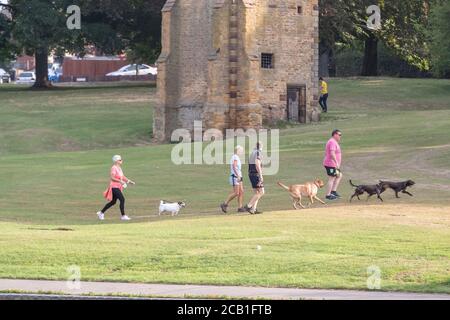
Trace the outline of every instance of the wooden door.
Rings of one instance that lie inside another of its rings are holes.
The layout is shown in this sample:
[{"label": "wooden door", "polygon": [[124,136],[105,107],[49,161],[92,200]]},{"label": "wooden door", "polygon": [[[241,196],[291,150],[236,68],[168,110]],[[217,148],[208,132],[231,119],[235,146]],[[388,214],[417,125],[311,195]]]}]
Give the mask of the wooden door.
[{"label": "wooden door", "polygon": [[288,121],[298,122],[302,123],[306,123],[306,86],[302,85],[303,86],[288,86],[287,91],[287,117]]}]

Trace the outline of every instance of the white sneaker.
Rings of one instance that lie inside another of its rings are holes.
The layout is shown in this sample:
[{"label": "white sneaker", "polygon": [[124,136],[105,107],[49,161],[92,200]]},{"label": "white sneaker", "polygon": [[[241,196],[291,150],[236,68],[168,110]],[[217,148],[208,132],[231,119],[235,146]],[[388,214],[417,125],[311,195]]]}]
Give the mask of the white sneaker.
[{"label": "white sneaker", "polygon": [[104,215],[100,210],[98,213],[97,211],[97,215],[99,219],[100,220],[104,220],[105,218],[104,219]]},{"label": "white sneaker", "polygon": [[121,220],[124,221],[129,221],[132,219],[130,218],[126,215],[125,215],[121,217]]}]

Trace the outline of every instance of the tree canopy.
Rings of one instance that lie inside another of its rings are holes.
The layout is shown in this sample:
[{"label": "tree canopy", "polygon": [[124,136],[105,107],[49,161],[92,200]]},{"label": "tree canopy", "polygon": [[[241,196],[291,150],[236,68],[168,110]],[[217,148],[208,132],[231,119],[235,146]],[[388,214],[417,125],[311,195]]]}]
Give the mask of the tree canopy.
[{"label": "tree canopy", "polygon": [[430,41],[431,62],[433,67],[433,71],[436,76],[450,76],[450,20],[450,1],[442,1],[437,3],[431,10],[430,17],[430,22],[428,30],[428,34]]},{"label": "tree canopy", "polygon": [[[362,75],[377,75],[377,43],[381,41],[385,46],[395,51],[401,58],[423,70],[429,70],[428,52],[425,33],[423,31],[423,27],[427,20],[429,3],[423,0],[375,0],[320,0],[321,8],[321,19],[320,24],[322,48],[334,48],[337,43],[352,46],[355,40],[362,40],[365,44],[364,59]],[[367,23],[369,16],[366,11],[368,7],[375,4],[381,9],[381,28],[377,30],[368,28]]]},{"label": "tree canopy", "polygon": [[[35,87],[49,87],[47,59],[49,52],[68,52],[83,55],[88,45],[93,45],[105,54],[117,54],[127,52],[133,61],[146,62],[156,59],[160,49],[160,29],[161,17],[160,12],[165,0],[131,0],[125,1],[105,0],[10,0],[8,8],[11,15],[10,21],[0,20],[0,32],[0,41],[4,42],[2,55],[14,52],[23,52],[36,56],[36,80]],[[69,16],[66,9],[72,5],[77,5],[81,10],[81,29],[69,29],[66,22]],[[11,50],[13,45],[16,50]]]},{"label": "tree canopy", "polygon": [[[47,78],[47,57],[49,52],[69,52],[83,56],[88,45],[93,45],[105,54],[113,54],[126,53],[130,60],[137,63],[150,63],[155,61],[160,51],[161,33],[161,9],[167,0],[9,0],[9,4],[0,6],[9,12],[9,17],[0,14],[0,60],[7,59],[24,52],[36,56],[37,87],[44,87],[49,85]],[[373,76],[378,74],[378,48],[380,43],[410,65],[426,71],[432,68],[436,75],[443,76],[449,73],[449,24],[450,0],[320,0],[320,54],[334,52],[339,47],[358,47],[361,42],[364,48],[361,75]],[[81,29],[69,30],[66,25],[69,15],[65,10],[71,5],[78,5],[81,10]],[[381,28],[376,31],[367,27],[369,15],[366,11],[369,6],[376,4],[381,10]]]}]

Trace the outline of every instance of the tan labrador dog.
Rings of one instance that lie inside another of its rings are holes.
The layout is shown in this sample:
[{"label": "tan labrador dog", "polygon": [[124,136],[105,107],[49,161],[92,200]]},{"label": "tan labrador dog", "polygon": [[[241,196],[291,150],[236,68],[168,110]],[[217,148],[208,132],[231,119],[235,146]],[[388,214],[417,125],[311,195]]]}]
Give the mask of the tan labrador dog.
[{"label": "tan labrador dog", "polygon": [[298,204],[301,208],[305,209],[305,207],[302,203],[302,197],[308,197],[310,201],[309,206],[314,205],[314,199],[325,205],[325,203],[319,198],[317,196],[319,189],[325,185],[323,181],[317,178],[314,182],[308,182],[302,185],[291,185],[290,187],[286,186],[280,182],[278,182],[278,185],[289,192],[293,200],[293,205],[295,209],[299,209]]}]

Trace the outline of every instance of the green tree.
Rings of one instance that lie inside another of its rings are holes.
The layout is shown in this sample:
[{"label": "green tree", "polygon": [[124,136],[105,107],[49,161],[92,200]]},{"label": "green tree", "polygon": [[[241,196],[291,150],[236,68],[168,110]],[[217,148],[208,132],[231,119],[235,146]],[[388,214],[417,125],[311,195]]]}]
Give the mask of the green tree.
[{"label": "green tree", "polygon": [[320,76],[328,76],[328,67],[331,56],[336,56],[336,52],[340,44],[350,45],[352,42],[354,37],[350,33],[353,29],[352,21],[349,18],[341,1],[329,0],[320,0],[320,26],[319,30],[320,34],[319,36],[320,42],[319,48],[320,60]]},{"label": "green tree", "polygon": [[[332,47],[336,44],[331,43],[334,38],[339,42],[350,46],[357,40],[364,40],[364,49],[363,66],[361,74],[365,76],[375,76],[379,73],[377,69],[378,61],[378,45],[380,41],[393,50],[403,59],[423,70],[427,70],[429,66],[427,58],[427,52],[426,39],[421,27],[426,23],[427,15],[428,1],[420,0],[347,0],[320,0],[321,6],[321,17],[320,26],[322,38],[326,34],[327,39],[326,43]],[[367,23],[369,16],[366,11],[370,5],[378,5],[381,10],[381,28],[377,30],[369,29]]]},{"label": "green tree", "polygon": [[15,48],[12,41],[11,26],[11,20],[9,10],[9,6],[0,3],[0,64],[5,64],[14,58]]},{"label": "green tree", "polygon": [[428,30],[428,34],[430,41],[430,47],[432,67],[433,72],[436,76],[443,77],[450,77],[450,21],[449,23],[450,15],[450,1],[442,1],[436,3],[436,5],[432,7],[430,17],[430,22]]},{"label": "green tree", "polygon": [[85,15],[82,20],[87,24],[84,33],[88,39],[106,54],[126,53],[129,61],[136,63],[151,63],[156,61],[161,49],[161,10],[167,0],[130,0],[126,1],[108,0],[101,0],[99,1],[90,1],[83,11]]},{"label": "green tree", "polygon": [[154,0],[150,1],[146,0],[134,0],[132,3],[131,11],[130,15],[135,18],[131,19],[126,19],[123,25],[125,30],[124,33],[128,35],[127,39],[128,43],[127,48],[127,52],[130,60],[137,63],[152,62],[156,61],[161,51],[161,10],[167,0]]},{"label": "green tree", "polygon": [[[36,78],[35,87],[46,87],[50,86],[48,79],[48,60],[49,51],[64,45],[65,40],[71,36],[70,31],[66,26],[66,16],[64,8],[69,5],[70,1],[64,0],[49,1],[39,0],[27,1],[29,0],[10,0],[12,19],[12,35],[18,46],[20,51],[35,56],[36,62]],[[75,48],[69,48],[70,50]]]},{"label": "green tree", "polygon": [[404,1],[398,0],[392,1],[382,0],[383,6],[382,16],[384,15],[383,27],[379,32],[378,37],[384,44],[388,48],[392,50],[401,58],[410,64],[423,71],[427,71],[430,69],[429,58],[429,50],[425,33],[423,28],[428,22],[429,11],[430,5],[429,1],[419,0],[412,0]]},{"label": "green tree", "polygon": [[[53,52],[69,52],[83,56],[87,45],[93,45],[106,54],[124,53],[127,49],[135,60],[158,55],[160,37],[160,11],[165,1],[159,0],[34,0],[10,0],[9,7],[12,17],[10,24],[12,36],[17,44],[19,51],[36,56],[36,81],[34,87],[39,88],[46,88],[51,86],[48,80],[48,53]],[[81,10],[81,30],[68,30],[66,21],[69,16],[66,11],[70,5],[78,5]]]}]

